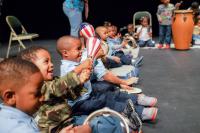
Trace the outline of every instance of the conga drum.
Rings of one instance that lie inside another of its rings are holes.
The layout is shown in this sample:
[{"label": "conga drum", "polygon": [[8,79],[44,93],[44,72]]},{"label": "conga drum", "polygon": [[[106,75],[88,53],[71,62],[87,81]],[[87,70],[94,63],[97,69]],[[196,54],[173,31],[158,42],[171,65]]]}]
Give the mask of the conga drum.
[{"label": "conga drum", "polygon": [[175,49],[182,50],[186,50],[190,48],[190,44],[192,40],[192,34],[194,25],[193,18],[193,11],[191,10],[175,10],[174,13],[174,17],[172,21],[172,28],[173,40],[175,45]]}]

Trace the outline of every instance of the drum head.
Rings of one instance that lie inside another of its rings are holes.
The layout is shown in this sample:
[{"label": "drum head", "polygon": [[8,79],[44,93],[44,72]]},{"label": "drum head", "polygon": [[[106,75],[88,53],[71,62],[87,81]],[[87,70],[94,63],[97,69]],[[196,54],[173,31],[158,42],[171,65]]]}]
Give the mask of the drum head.
[{"label": "drum head", "polygon": [[113,116],[119,119],[120,120],[120,124],[122,128],[124,131],[124,133],[129,133],[130,131],[129,132],[129,127],[126,121],[121,114],[115,111],[108,108],[104,108],[99,110],[98,110],[92,113],[85,119],[84,124],[89,123],[96,117],[101,116],[107,116],[105,117]]},{"label": "drum head", "polygon": [[189,13],[193,13],[193,11],[191,10],[175,10],[174,13],[182,13],[180,14]]}]

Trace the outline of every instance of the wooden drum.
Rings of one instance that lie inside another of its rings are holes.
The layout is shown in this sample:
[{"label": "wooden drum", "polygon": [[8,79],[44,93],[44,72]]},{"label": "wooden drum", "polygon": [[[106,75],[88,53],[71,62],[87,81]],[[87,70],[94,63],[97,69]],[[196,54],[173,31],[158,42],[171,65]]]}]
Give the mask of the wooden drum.
[{"label": "wooden drum", "polygon": [[172,23],[172,29],[173,39],[175,46],[176,49],[181,50],[186,50],[190,48],[190,44],[192,40],[192,34],[194,25],[193,18],[193,11],[191,10],[175,10],[174,13],[175,14]]}]

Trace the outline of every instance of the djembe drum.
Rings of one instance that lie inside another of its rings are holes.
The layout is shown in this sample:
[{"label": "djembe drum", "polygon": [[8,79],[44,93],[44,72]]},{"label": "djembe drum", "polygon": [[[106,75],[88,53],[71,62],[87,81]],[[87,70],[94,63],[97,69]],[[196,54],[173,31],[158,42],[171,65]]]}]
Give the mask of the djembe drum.
[{"label": "djembe drum", "polygon": [[182,50],[186,50],[190,48],[190,44],[192,40],[192,34],[194,25],[193,18],[193,11],[191,10],[175,10],[174,13],[174,17],[172,23],[172,28],[173,40],[175,45],[175,49]]}]

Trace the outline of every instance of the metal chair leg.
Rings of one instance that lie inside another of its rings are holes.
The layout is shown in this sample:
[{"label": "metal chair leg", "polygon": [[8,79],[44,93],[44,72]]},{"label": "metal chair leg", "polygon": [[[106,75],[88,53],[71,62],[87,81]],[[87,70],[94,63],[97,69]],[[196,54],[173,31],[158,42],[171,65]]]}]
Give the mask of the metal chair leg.
[{"label": "metal chair leg", "polygon": [[11,48],[12,38],[12,32],[10,35],[8,48],[7,51],[6,58],[10,57],[9,56],[9,53]]},{"label": "metal chair leg", "polygon": [[21,40],[18,39],[18,41],[21,47],[24,49],[26,48],[24,44],[23,44]]}]

